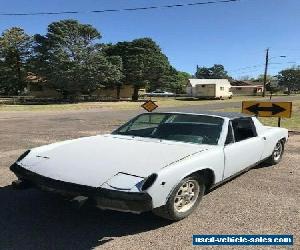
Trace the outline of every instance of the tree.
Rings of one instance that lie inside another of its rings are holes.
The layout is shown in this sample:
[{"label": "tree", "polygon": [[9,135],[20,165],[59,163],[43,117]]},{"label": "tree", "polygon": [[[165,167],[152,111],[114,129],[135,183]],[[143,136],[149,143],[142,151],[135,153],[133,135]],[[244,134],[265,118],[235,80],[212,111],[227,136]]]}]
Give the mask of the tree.
[{"label": "tree", "polygon": [[272,94],[280,91],[281,89],[282,91],[282,87],[278,84],[278,80],[274,79],[275,80],[271,80],[267,83],[266,88],[266,90],[270,92]]},{"label": "tree", "polygon": [[199,79],[231,79],[231,78],[228,74],[223,65],[219,64],[215,64],[211,67],[198,67],[197,65],[196,77]]},{"label": "tree", "polygon": [[163,77],[163,82],[165,82],[161,85],[165,86],[165,89],[169,90],[176,93],[176,94],[180,94],[185,93],[185,89],[189,78],[191,78],[191,76],[189,73],[177,71],[175,68],[171,67],[169,72]]},{"label": "tree", "polygon": [[279,81],[279,85],[286,87],[288,91],[288,95],[289,94],[293,91],[298,90],[300,89],[300,66],[296,67],[295,67],[288,69],[287,69],[280,71],[277,77]]},{"label": "tree", "polygon": [[110,80],[106,82],[106,86],[113,88],[116,88],[117,92],[117,98],[119,101],[120,97],[120,93],[122,85],[122,81],[123,77],[124,77],[122,73],[123,65],[122,58],[119,56],[106,56],[107,60],[118,69],[117,72],[114,73],[119,75],[114,75]]},{"label": "tree", "polygon": [[171,67],[167,57],[164,55],[159,47],[152,39],[148,38],[143,38],[139,39],[136,39],[130,42],[120,42],[114,45],[109,46],[105,49],[105,53],[110,56],[119,56],[122,58],[123,66],[123,73],[124,77],[122,81],[123,84],[133,84],[134,88],[134,92],[132,97],[133,101],[138,99],[138,93],[139,89],[147,86],[151,89],[161,88],[164,83],[163,78],[169,71]]},{"label": "tree", "polygon": [[0,93],[7,94],[11,94],[15,95],[23,91],[26,86],[26,81],[27,71],[26,69],[28,60],[31,52],[32,40],[30,36],[25,33],[23,29],[14,27],[5,31],[4,31],[0,37]]},{"label": "tree", "polygon": [[58,22],[54,22],[49,25],[47,34],[45,36],[39,35],[35,35],[35,54],[32,63],[34,71],[45,78],[48,84],[53,87],[58,91],[62,93],[65,98],[74,97],[81,93],[90,94],[102,85],[110,85],[114,82],[118,82],[122,76],[121,71],[121,59],[117,57],[108,58],[102,51],[103,45],[98,43],[102,35],[91,25],[81,24],[77,21],[73,20],[63,20]]},{"label": "tree", "polygon": [[[263,82],[264,80],[264,75],[262,74],[258,76],[254,79],[253,80],[253,81],[258,82]],[[274,77],[270,75],[267,75],[266,77],[266,81],[267,83],[275,79],[274,78]]]},{"label": "tree", "polygon": [[174,89],[171,88],[171,90],[175,91],[175,93],[182,94],[182,93],[186,93],[186,88],[188,81],[191,77],[191,76],[189,73],[185,72],[177,71],[176,77],[174,83],[171,82],[172,85],[174,85]]}]

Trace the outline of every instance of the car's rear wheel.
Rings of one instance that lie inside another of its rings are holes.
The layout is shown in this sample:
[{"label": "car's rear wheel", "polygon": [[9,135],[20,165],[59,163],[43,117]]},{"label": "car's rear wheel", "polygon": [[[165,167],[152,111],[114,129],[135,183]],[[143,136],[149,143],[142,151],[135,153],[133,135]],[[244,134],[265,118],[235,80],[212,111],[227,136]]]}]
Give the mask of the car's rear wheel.
[{"label": "car's rear wheel", "polygon": [[153,210],[154,214],[167,219],[177,221],[182,219],[186,217],[192,213],[198,205],[202,198],[204,194],[205,188],[204,182],[201,177],[195,176],[190,176],[185,178],[175,187],[170,196],[167,202],[164,206],[157,208]]},{"label": "car's rear wheel", "polygon": [[278,164],[281,161],[284,150],[284,144],[282,140],[281,140],[277,142],[273,151],[272,155],[267,159],[267,163],[271,164],[272,165]]}]

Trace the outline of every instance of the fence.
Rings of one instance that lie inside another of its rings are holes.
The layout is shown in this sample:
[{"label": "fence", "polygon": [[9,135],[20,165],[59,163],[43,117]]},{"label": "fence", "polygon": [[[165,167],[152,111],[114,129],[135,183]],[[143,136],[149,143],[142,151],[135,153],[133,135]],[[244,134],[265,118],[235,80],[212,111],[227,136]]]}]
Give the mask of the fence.
[{"label": "fence", "polygon": [[95,96],[82,95],[72,98],[63,99],[61,98],[48,98],[44,97],[24,96],[0,96],[0,105],[3,104],[11,105],[24,104],[32,105],[55,104],[67,103],[88,102],[92,102],[119,101],[128,101],[129,99],[130,98],[125,99],[123,98],[119,100],[113,97],[105,96]]}]

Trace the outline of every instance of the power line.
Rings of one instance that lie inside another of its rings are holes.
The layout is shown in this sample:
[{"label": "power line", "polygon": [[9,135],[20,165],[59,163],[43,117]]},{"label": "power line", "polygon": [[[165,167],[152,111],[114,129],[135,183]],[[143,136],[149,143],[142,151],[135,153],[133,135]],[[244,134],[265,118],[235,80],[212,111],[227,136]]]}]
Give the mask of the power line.
[{"label": "power line", "polygon": [[[251,69],[253,70],[248,70],[237,72],[236,74],[240,75],[245,74],[253,73],[255,72],[259,72],[257,73],[261,72],[262,75],[262,69]],[[273,66],[269,66],[269,69],[272,70],[282,69],[282,66],[280,65],[275,65]]]},{"label": "power line", "polygon": [[233,72],[242,71],[246,69],[256,68],[264,65],[262,64],[257,64],[259,65],[255,65],[244,67],[231,70],[227,70],[230,72]]},{"label": "power line", "polygon": [[[245,72],[245,69],[247,73],[248,70],[247,69],[251,70],[249,71],[256,71],[262,69],[259,67],[261,67],[265,64],[259,64],[255,65],[239,68],[231,70],[227,70],[232,73],[235,72],[240,73],[242,72],[240,71]],[[268,64],[271,65],[278,65],[293,64],[297,64],[297,62],[272,62]],[[257,68],[259,69],[254,69]]]},{"label": "power line", "polygon": [[98,13],[114,12],[129,11],[134,11],[149,10],[166,8],[185,7],[189,6],[206,5],[212,4],[227,3],[236,2],[241,0],[215,0],[213,1],[200,2],[190,3],[177,4],[167,5],[156,6],[138,7],[133,8],[115,9],[105,9],[101,10],[81,11],[68,11],[48,12],[38,12],[18,13],[6,13],[0,12],[0,16],[25,16],[46,15],[56,15],[67,14]]}]

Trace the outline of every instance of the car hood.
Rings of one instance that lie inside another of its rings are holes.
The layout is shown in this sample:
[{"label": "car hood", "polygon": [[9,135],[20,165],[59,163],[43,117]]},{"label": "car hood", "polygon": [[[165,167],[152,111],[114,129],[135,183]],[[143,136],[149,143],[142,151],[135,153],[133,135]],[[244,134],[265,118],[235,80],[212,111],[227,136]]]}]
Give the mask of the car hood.
[{"label": "car hood", "polygon": [[146,177],[158,171],[162,168],[188,156],[205,150],[212,146],[169,141],[149,138],[133,137],[109,134],[111,135],[102,135],[82,138],[48,145],[33,149],[19,164],[29,170],[41,175],[57,180],[96,187],[100,186],[111,178],[119,173],[124,173],[140,177]]}]

